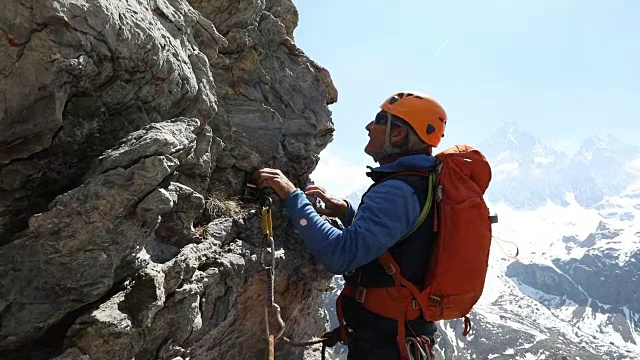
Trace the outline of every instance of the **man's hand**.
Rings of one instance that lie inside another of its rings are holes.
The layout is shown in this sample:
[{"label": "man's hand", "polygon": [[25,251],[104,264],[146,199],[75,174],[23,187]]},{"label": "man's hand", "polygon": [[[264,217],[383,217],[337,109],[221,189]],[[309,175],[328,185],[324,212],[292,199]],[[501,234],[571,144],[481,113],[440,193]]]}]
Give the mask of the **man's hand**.
[{"label": "man's hand", "polygon": [[315,196],[322,200],[325,205],[325,208],[317,208],[316,211],[320,214],[325,215],[331,217],[339,217],[347,214],[348,210],[348,205],[346,201],[336,197],[326,192],[325,188],[315,185],[309,185],[305,190],[305,195]]},{"label": "man's hand", "polygon": [[254,180],[257,186],[261,189],[265,187],[269,187],[273,189],[276,194],[283,200],[286,200],[288,197],[296,188],[293,184],[281,171],[277,169],[264,168],[257,171],[254,175]]}]

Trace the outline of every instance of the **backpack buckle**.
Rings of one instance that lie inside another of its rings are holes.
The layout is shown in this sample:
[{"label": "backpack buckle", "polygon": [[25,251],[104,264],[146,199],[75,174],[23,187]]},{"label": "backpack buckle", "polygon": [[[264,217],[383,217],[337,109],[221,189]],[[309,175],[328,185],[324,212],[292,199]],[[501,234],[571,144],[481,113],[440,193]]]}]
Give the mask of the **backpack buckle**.
[{"label": "backpack buckle", "polygon": [[358,286],[356,290],[355,296],[354,296],[356,301],[360,303],[364,303],[365,298],[366,294],[366,288]]},{"label": "backpack buckle", "polygon": [[429,300],[437,306],[440,306],[441,300],[442,299],[438,297],[433,295],[430,295],[429,298]]},{"label": "backpack buckle", "polygon": [[411,303],[412,308],[415,309],[420,309],[420,305],[417,300],[413,299]]},{"label": "backpack buckle", "polygon": [[393,264],[389,262],[384,264],[384,268],[386,272],[388,275],[392,275],[395,274],[396,270]]}]

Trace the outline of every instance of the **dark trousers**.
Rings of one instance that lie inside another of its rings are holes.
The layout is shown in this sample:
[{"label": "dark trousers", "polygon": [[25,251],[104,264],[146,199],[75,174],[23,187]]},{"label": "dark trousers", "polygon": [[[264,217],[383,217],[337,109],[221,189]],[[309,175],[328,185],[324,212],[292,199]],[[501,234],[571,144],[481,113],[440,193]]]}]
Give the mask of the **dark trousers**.
[{"label": "dark trousers", "polygon": [[[343,306],[344,314],[347,325],[351,330],[348,356],[348,360],[398,360],[402,358],[396,336],[397,328],[397,321],[379,316],[365,309],[352,298],[347,297],[343,301]],[[406,328],[406,336],[418,336],[422,335],[427,337],[433,342],[434,336],[437,330],[435,323],[419,319],[408,321]]]},{"label": "dark trousers", "polygon": [[395,334],[387,332],[377,332],[367,328],[359,329],[351,333],[349,346],[348,360],[397,360],[401,359],[399,348]]},{"label": "dark trousers", "polygon": [[[368,329],[360,329],[350,334],[350,342],[348,346],[349,350],[347,360],[401,360],[401,355],[395,333],[383,332],[378,332]],[[406,336],[412,336],[409,332]],[[434,339],[430,337],[432,344]]]}]

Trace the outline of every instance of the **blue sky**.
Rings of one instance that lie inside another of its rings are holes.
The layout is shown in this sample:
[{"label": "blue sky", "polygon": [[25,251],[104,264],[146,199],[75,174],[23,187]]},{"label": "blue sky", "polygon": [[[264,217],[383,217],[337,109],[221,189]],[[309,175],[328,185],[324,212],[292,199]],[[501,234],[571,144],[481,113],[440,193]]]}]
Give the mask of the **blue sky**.
[{"label": "blue sky", "polygon": [[[573,151],[586,136],[597,134],[612,134],[629,143],[640,143],[640,38],[640,1],[541,1],[451,1],[401,0],[395,1],[293,0],[300,14],[299,24],[294,34],[296,43],[314,60],[329,70],[339,93],[339,103],[331,105],[336,131],[333,142],[321,155],[321,163],[314,175],[315,182],[332,181],[334,171],[355,176],[374,163],[362,151],[368,139],[364,127],[377,111],[380,103],[393,92],[404,90],[419,90],[440,99],[447,110],[449,118],[446,135],[439,149],[458,143],[476,144],[489,136],[505,121],[516,122],[521,128],[560,150]],[[350,184],[326,184],[338,193],[345,192]]]}]

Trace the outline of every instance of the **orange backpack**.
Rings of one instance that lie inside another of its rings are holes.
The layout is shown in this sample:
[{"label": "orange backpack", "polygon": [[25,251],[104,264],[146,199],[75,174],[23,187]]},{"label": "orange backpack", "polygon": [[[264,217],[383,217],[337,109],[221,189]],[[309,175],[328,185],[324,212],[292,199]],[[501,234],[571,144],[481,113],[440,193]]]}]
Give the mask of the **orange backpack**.
[{"label": "orange backpack", "polygon": [[[388,251],[377,259],[393,279],[396,286],[389,288],[356,288],[347,284],[337,300],[337,314],[342,334],[342,342],[348,343],[342,312],[341,300],[343,296],[353,297],[367,309],[382,316],[398,320],[397,340],[404,358],[409,358],[405,343],[405,322],[422,316],[429,321],[434,321],[465,318],[464,337],[468,334],[470,327],[469,313],[482,294],[488,265],[489,252],[492,235],[491,224],[497,222],[497,217],[491,217],[483,196],[491,179],[491,170],[488,162],[482,153],[468,145],[457,145],[442,152],[435,156],[439,164],[435,174],[422,174],[430,177],[429,200],[435,197],[436,214],[433,227],[436,232],[436,243],[433,248],[431,263],[422,288],[418,288],[404,278],[398,265]],[[426,217],[432,201],[427,200],[415,229]]]}]

